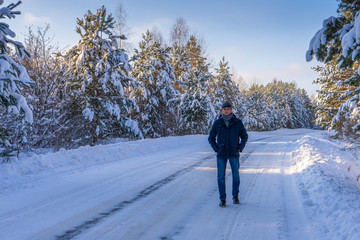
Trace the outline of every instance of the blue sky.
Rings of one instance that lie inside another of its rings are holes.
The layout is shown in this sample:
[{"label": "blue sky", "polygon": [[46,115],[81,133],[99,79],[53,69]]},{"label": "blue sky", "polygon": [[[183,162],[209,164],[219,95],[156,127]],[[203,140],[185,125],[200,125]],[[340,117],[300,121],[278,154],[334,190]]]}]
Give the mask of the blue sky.
[{"label": "blue sky", "polygon": [[[167,40],[170,27],[178,17],[182,17],[186,20],[192,31],[197,33],[205,39],[208,55],[216,65],[223,56],[228,60],[232,71],[242,76],[247,83],[266,83],[275,78],[286,81],[295,81],[299,87],[306,89],[310,95],[319,87],[311,83],[318,75],[310,68],[320,63],[314,61],[309,63],[305,62],[305,54],[310,40],[315,33],[322,25],[322,21],[330,16],[336,15],[337,4],[336,0],[218,0],[201,1],[197,0],[105,0],[64,0],[60,1],[38,0],[24,0],[18,9],[23,13],[14,20],[8,21],[11,29],[17,33],[16,39],[22,41],[24,37],[22,33],[27,33],[25,26],[44,26],[45,22],[51,24],[51,33],[55,35],[55,40],[62,47],[71,46],[77,43],[79,37],[75,32],[76,18],[82,18],[88,10],[95,11],[104,4],[110,12],[115,12],[121,1],[128,15],[127,22],[133,33],[129,40],[136,45],[141,38],[142,33],[156,25]],[[5,0],[4,6],[14,1]]]}]

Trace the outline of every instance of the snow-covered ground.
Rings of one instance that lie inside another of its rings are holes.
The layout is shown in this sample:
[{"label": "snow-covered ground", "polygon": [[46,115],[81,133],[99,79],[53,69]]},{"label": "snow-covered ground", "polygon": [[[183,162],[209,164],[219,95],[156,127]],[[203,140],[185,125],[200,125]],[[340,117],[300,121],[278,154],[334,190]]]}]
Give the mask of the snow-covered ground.
[{"label": "snow-covered ground", "polygon": [[305,209],[313,228],[322,236],[327,236],[321,239],[329,239],[337,240],[339,239],[356,240],[360,239],[360,145],[345,144],[337,141],[331,140],[323,136],[307,135],[298,141],[298,149],[292,153],[293,159],[295,161],[294,172]]},{"label": "snow-covered ground", "polygon": [[228,204],[226,208],[218,207],[218,196],[216,180],[216,158],[207,141],[207,136],[198,135],[145,140],[79,148],[75,150],[23,157],[17,161],[0,165],[0,240],[28,239],[176,239],[360,239],[360,204],[359,200],[360,150],[354,145],[344,145],[328,138],[326,132],[304,129],[288,130],[284,129],[271,132],[249,132],[249,141],[241,157],[241,168],[240,205],[232,205],[231,200],[231,174],[228,170],[227,182]]}]

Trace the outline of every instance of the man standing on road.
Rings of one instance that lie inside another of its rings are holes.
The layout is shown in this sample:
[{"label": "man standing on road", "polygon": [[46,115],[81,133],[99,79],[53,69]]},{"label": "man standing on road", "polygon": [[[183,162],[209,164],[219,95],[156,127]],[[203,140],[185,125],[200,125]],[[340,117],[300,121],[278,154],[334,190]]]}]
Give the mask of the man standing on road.
[{"label": "man standing on road", "polygon": [[[241,120],[237,118],[232,112],[232,104],[226,101],[222,106],[220,117],[214,122],[209,135],[208,140],[211,146],[217,154],[217,179],[220,198],[220,207],[226,207],[226,197],[225,176],[227,160],[229,160],[232,172],[232,186],[233,204],[239,204],[240,202],[238,197],[240,181],[239,172],[239,154],[244,148],[248,139],[248,135]],[[239,140],[241,137],[241,143]]]}]

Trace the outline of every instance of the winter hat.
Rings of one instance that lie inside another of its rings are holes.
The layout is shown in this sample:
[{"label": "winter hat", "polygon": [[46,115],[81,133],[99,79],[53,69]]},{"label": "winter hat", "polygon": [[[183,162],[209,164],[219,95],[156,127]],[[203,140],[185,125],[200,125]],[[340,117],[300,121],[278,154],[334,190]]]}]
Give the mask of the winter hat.
[{"label": "winter hat", "polygon": [[228,107],[232,107],[232,104],[229,102],[225,102],[222,104],[222,108]]}]

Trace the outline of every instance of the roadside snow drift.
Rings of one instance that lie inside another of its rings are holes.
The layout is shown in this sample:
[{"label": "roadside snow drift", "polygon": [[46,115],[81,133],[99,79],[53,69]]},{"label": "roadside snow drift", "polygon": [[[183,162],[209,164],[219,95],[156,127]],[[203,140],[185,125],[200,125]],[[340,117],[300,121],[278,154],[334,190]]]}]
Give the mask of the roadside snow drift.
[{"label": "roadside snow drift", "polygon": [[135,157],[139,157],[154,153],[158,153],[167,150],[190,147],[200,139],[204,137],[200,135],[192,136],[170,137],[163,138],[121,142],[107,145],[86,146],[73,150],[60,149],[60,151],[54,153],[38,154],[28,154],[32,156],[21,157],[15,161],[12,161],[4,164],[0,164],[0,192],[12,187],[17,183],[21,183],[40,176],[45,176],[52,175],[56,173],[78,170],[83,170],[88,167],[117,161],[128,160]]},{"label": "roadside snow drift", "polygon": [[303,198],[303,202],[307,214],[311,220],[314,228],[324,237],[321,239],[339,239],[356,240],[360,239],[360,189],[359,146],[349,144],[347,145],[334,140],[330,140],[325,136],[313,136],[307,135],[298,141],[299,148],[293,152],[292,157],[295,162],[294,170],[300,192]]}]

